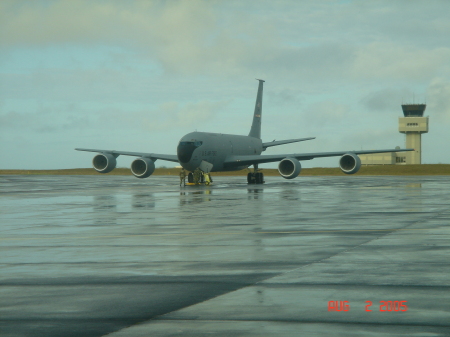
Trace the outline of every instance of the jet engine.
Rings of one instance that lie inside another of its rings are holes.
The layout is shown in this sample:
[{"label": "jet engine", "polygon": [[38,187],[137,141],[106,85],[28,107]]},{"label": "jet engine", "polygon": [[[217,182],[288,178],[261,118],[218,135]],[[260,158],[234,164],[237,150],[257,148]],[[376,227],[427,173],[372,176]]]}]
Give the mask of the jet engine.
[{"label": "jet engine", "polygon": [[100,153],[102,154],[97,154],[93,159],[92,163],[95,170],[100,173],[108,173],[112,171],[116,166],[117,161],[115,156],[109,153]]},{"label": "jet engine", "polygon": [[353,153],[347,153],[342,156],[339,161],[339,165],[341,170],[346,174],[353,174],[359,171],[359,170],[361,166],[361,161],[359,157],[355,154]]},{"label": "jet engine", "polygon": [[286,179],[291,179],[296,178],[299,174],[301,170],[301,165],[299,161],[297,159],[293,158],[286,158],[281,161],[280,162],[278,166],[278,170],[281,176]]},{"label": "jet engine", "polygon": [[154,171],[155,169],[155,165],[153,161],[149,158],[142,157],[133,161],[131,165],[131,170],[133,175],[138,178],[146,178],[150,176]]}]

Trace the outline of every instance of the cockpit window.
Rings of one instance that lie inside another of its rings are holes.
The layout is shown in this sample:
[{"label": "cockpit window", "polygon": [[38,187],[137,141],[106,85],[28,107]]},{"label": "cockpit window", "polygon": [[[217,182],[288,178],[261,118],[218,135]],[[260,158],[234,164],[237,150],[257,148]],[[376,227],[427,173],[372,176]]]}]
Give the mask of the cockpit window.
[{"label": "cockpit window", "polygon": [[190,141],[184,141],[186,142],[181,142],[178,144],[183,146],[187,145],[191,145],[189,146],[195,145],[193,146],[197,147],[201,146],[203,142],[199,141],[194,141],[196,142]]},{"label": "cockpit window", "polygon": [[178,144],[177,150],[177,154],[179,161],[185,163],[189,162],[195,149],[201,146],[202,145],[202,141],[183,141]]}]

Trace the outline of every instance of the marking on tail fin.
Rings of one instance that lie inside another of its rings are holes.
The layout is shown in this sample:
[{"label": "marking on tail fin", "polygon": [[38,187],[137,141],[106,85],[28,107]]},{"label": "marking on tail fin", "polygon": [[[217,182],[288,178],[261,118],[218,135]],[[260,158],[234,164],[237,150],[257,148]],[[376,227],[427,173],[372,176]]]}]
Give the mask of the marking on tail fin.
[{"label": "marking on tail fin", "polygon": [[253,121],[249,135],[250,137],[254,137],[260,139],[261,137],[261,124],[262,106],[263,88],[263,84],[265,81],[261,79],[257,79],[259,82],[256,100],[255,105]]}]

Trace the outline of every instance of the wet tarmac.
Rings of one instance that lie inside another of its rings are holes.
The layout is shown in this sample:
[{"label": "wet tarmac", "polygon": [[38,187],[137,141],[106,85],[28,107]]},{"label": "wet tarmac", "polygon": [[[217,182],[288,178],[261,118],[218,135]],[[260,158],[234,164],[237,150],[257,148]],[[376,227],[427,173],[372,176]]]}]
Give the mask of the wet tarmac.
[{"label": "wet tarmac", "polygon": [[143,180],[119,176],[0,176],[0,333],[2,337],[37,336],[237,336],[450,336],[450,179],[446,177],[371,177],[364,176],[301,177],[290,182],[278,177],[266,177],[266,185],[248,186],[244,177],[215,177],[214,186],[179,188],[177,177],[152,177]]}]

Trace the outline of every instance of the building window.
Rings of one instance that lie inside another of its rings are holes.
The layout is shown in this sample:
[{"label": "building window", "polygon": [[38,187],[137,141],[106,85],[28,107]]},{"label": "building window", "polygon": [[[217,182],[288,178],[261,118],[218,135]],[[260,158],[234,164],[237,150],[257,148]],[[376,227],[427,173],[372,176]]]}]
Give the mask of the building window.
[{"label": "building window", "polygon": [[396,157],[396,163],[405,163],[406,161],[406,157]]}]

